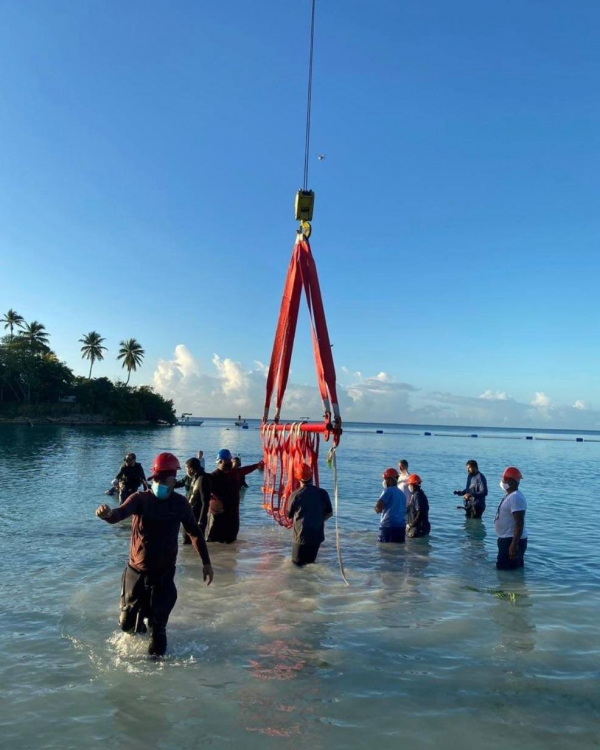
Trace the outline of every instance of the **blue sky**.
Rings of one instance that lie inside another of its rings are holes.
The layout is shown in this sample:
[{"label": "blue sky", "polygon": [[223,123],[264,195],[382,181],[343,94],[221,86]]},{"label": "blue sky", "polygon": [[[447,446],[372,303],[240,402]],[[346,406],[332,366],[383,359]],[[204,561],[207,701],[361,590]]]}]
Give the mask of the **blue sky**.
[{"label": "blue sky", "polygon": [[[521,0],[502,3],[318,0],[310,183],[316,192],[313,250],[318,265],[340,382],[349,388],[372,381],[406,384],[426,402],[434,392],[456,397],[448,421],[470,419],[460,399],[513,400],[527,408],[541,400],[550,408],[600,409],[597,286],[600,269],[600,133],[598,3]],[[147,352],[146,364],[131,382],[155,382],[166,392],[179,377],[178,406],[206,410],[215,399],[194,400],[198,383],[185,392],[175,347],[183,346],[194,373],[221,381],[221,411],[260,411],[260,387],[252,397],[229,390],[218,362],[239,363],[238,373],[250,378],[269,357],[282,286],[294,237],[293,196],[301,183],[309,1],[129,2],[3,1],[0,8],[0,306],[46,323],[56,352],[83,375],[78,339],[93,328],[106,337],[111,351],[96,373],[117,376],[116,349],[121,338],[138,337]],[[299,330],[291,380],[300,386],[315,383],[306,320]],[[392,422],[407,416],[399,403],[380,403]],[[160,360],[169,377],[155,377]]]}]

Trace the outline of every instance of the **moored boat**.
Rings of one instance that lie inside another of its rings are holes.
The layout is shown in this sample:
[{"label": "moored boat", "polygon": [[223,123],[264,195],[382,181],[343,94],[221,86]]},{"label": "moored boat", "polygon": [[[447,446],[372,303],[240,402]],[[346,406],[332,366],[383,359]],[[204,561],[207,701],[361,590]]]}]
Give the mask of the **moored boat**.
[{"label": "moored boat", "polygon": [[181,417],[177,421],[177,425],[182,426],[199,426],[203,424],[203,420],[188,413],[182,413]]}]

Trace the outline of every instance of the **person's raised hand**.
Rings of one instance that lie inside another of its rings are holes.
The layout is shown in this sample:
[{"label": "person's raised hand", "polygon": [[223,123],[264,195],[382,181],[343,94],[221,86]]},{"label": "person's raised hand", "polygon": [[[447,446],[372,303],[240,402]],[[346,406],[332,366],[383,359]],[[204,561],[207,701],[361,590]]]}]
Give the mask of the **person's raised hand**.
[{"label": "person's raised hand", "polygon": [[95,514],[99,519],[105,519],[109,518],[112,513],[111,507],[105,504],[102,504],[96,509]]}]

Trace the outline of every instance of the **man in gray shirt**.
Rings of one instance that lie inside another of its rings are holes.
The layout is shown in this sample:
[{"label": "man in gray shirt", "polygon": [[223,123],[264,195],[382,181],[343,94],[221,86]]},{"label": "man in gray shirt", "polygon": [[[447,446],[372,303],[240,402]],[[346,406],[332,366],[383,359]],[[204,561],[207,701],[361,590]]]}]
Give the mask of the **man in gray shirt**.
[{"label": "man in gray shirt", "polygon": [[287,513],[288,518],[293,521],[293,533],[292,562],[298,566],[314,563],[316,559],[320,545],[324,540],[324,523],[332,516],[333,511],[329,495],[324,489],[315,486],[312,482],[312,468],[306,464],[302,464],[295,470],[295,476],[300,482],[302,486],[290,495]]}]

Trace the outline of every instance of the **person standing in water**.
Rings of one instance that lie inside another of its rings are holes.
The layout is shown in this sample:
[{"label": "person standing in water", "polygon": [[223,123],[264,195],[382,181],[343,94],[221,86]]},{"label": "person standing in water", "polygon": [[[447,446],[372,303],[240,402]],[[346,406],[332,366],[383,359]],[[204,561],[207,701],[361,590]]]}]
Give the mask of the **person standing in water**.
[{"label": "person standing in water", "polygon": [[525,517],[527,505],[525,498],[518,488],[523,475],[517,467],[507,467],[504,471],[499,485],[505,494],[498,507],[494,521],[494,526],[497,537],[498,554],[496,568],[502,570],[514,570],[524,566],[524,555],[527,548],[528,534],[525,524]]},{"label": "person standing in water", "polygon": [[382,475],[383,491],[374,508],[375,512],[381,515],[378,541],[382,543],[404,543],[406,531],[406,497],[404,493],[399,487],[399,473],[393,468],[387,468]]},{"label": "person standing in water", "polygon": [[408,470],[409,466],[407,459],[401,459],[398,464],[398,474],[397,487],[404,493],[407,503],[410,498],[410,494],[408,490],[407,481],[409,474]]},{"label": "person standing in water", "polygon": [[292,562],[299,567],[315,562],[321,544],[324,540],[324,524],[333,515],[333,511],[329,495],[324,489],[315,486],[312,482],[313,472],[311,467],[306,464],[302,464],[295,469],[295,478],[299,481],[301,486],[289,496],[287,515],[293,524]]},{"label": "person standing in water", "polygon": [[[211,493],[211,478],[203,469],[198,458],[193,457],[186,460],[186,473],[189,480],[189,488],[186,495],[204,539],[206,530],[208,517],[208,511]],[[183,536],[183,544],[190,544],[192,540],[184,529]]]},{"label": "person standing in water", "polygon": [[197,457],[203,470],[205,470],[205,463],[204,454],[202,450],[198,450],[197,455]]},{"label": "person standing in water", "polygon": [[467,518],[481,518],[486,506],[485,499],[488,493],[487,481],[485,477],[479,470],[478,465],[476,460],[468,460],[466,466],[468,475],[466,488],[462,490],[455,490],[453,494],[463,497],[464,504],[464,508]]},{"label": "person standing in water", "polygon": [[131,452],[125,455],[123,463],[119,471],[114,480],[118,484],[119,490],[119,500],[121,504],[132,494],[138,491],[141,484],[148,491],[148,485],[142,465],[137,462],[135,453]]},{"label": "person standing in water", "polygon": [[229,544],[235,542],[239,533],[240,519],[239,515],[240,497],[240,482],[243,477],[257,469],[261,469],[264,465],[263,461],[234,469],[232,454],[228,449],[221,449],[217,457],[217,469],[211,473],[211,497],[209,510],[208,536],[206,541],[225,543]]},{"label": "person standing in water", "polygon": [[421,488],[422,480],[417,474],[411,474],[407,479],[407,484],[410,495],[410,499],[407,505],[406,514],[407,518],[406,535],[410,538],[424,537],[430,534],[430,524],[428,515],[429,511],[429,505],[427,496]]},{"label": "person standing in water", "polygon": [[170,614],[177,600],[177,591],[174,581],[180,523],[192,539],[192,543],[203,563],[203,578],[207,585],[211,584],[214,575],[207,547],[188,501],[181,495],[173,491],[177,472],[180,467],[179,461],[173,454],[164,452],[156,456],[152,469],[152,491],[135,492],[120,506],[112,509],[107,505],[98,506],[95,516],[113,525],[133,515],[132,522],[129,561],[122,576],[120,626],[126,633],[147,632],[143,619],[147,618],[151,634],[147,653],[153,656],[164,656],[167,646],[166,628]]}]

